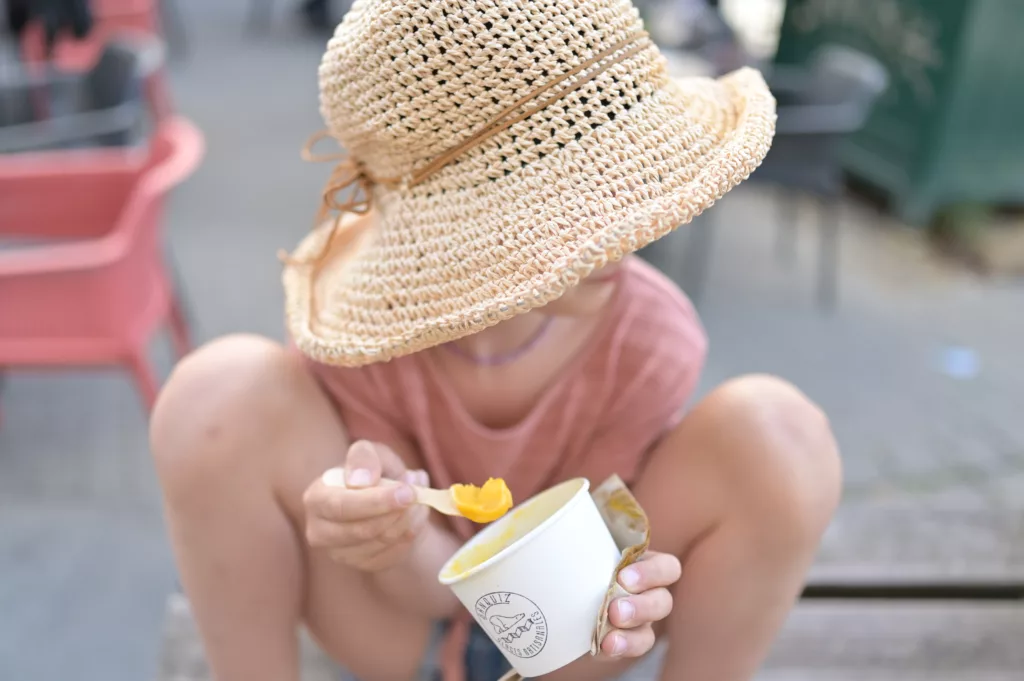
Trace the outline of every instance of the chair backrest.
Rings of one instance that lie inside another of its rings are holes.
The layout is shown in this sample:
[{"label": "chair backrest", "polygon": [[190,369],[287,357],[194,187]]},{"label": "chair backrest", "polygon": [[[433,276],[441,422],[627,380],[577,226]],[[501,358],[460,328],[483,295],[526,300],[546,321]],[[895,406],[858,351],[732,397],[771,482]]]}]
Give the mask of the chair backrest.
[{"label": "chair backrest", "polygon": [[192,172],[203,154],[204,146],[202,135],[192,124],[182,119],[169,119],[160,125],[146,148],[121,150],[105,149],[42,152],[34,154],[0,156],[0,237],[16,240],[64,240],[77,241],[101,238],[113,232],[124,231],[127,212],[143,210]]},{"label": "chair backrest", "polygon": [[120,217],[119,230],[126,232],[144,227],[150,220],[142,215],[159,210],[166,195],[176,185],[183,181],[196,169],[206,149],[202,134],[192,123],[180,118],[172,118],[160,123],[150,142],[147,164]]},{"label": "chair backrest", "polygon": [[[121,146],[136,144],[141,141],[146,111],[143,87],[147,69],[154,60],[153,53],[159,51],[154,40],[146,41],[132,40],[126,37],[111,40],[105,44],[98,60],[88,72],[50,72],[46,76],[23,74],[24,85],[0,83],[0,104],[9,115],[0,112],[0,152],[12,153],[76,147]],[[27,109],[37,109],[35,117]]]},{"label": "chair backrest", "polygon": [[16,86],[0,80],[0,128],[5,128],[32,122],[36,116],[36,110],[29,92],[27,88]]},{"label": "chair backrest", "polygon": [[113,149],[105,148],[0,155],[0,242],[45,242],[61,240],[84,240],[100,238],[116,227],[118,218],[139,179],[151,163],[151,154],[144,148]]},{"label": "chair backrest", "polygon": [[140,68],[140,60],[138,52],[126,44],[116,41],[110,41],[104,47],[97,62],[84,78],[84,93],[87,98],[88,110],[110,109],[140,97],[142,76]]},{"label": "chair backrest", "polygon": [[811,59],[811,70],[814,75],[815,87],[821,92],[833,98],[835,102],[854,103],[867,110],[888,87],[889,77],[887,70],[877,59],[861,51],[839,44],[826,44],[816,50]]},{"label": "chair backrest", "polygon": [[776,68],[768,80],[776,97],[778,117],[776,135],[819,135],[837,137],[854,132],[862,127],[878,98],[888,86],[889,78],[885,67],[871,56],[842,45],[829,44],[817,49],[806,65]]},{"label": "chair backrest", "polygon": [[836,195],[842,188],[842,170],[839,158],[840,143],[845,136],[855,132],[863,126],[878,97],[887,87],[888,75],[884,67],[870,56],[847,47],[838,45],[826,45],[816,51],[804,66],[776,69],[768,79],[778,102],[776,132],[771,149],[753,178],[824,195]]}]

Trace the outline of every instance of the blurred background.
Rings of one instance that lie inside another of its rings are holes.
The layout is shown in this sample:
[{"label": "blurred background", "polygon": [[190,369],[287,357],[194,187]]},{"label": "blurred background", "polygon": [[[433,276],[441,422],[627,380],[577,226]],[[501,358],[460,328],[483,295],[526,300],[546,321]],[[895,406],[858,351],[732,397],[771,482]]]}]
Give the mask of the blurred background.
[{"label": "blurred background", "polygon": [[[712,342],[702,392],[735,374],[773,371],[793,381],[824,406],[832,419],[846,462],[846,495],[804,595],[764,673],[766,679],[1004,679],[1024,679],[1024,341],[1024,40],[1024,2],[998,0],[636,0],[648,26],[678,75],[717,75],[747,63],[763,70],[780,103],[777,141],[761,170],[701,218],[641,253],[677,281],[697,303]],[[277,249],[291,247],[309,229],[326,170],[299,160],[301,143],[319,126],[316,73],[324,43],[348,4],[340,0],[0,0],[0,585],[0,680],[199,681],[207,677],[165,536],[146,436],[147,410],[172,364],[189,348],[226,332],[247,331],[284,338]],[[338,678],[311,650],[307,678]]]}]

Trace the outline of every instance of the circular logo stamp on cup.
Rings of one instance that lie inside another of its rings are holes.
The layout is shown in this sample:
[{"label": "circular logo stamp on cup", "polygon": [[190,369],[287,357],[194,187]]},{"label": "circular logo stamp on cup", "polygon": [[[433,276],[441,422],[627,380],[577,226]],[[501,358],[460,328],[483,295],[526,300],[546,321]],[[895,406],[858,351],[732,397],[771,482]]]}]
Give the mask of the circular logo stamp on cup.
[{"label": "circular logo stamp on cup", "polygon": [[483,596],[477,600],[474,610],[478,620],[498,644],[502,648],[508,653],[519,658],[532,658],[542,651],[547,641],[548,629],[545,616],[533,601],[516,593],[508,592],[493,592]]}]

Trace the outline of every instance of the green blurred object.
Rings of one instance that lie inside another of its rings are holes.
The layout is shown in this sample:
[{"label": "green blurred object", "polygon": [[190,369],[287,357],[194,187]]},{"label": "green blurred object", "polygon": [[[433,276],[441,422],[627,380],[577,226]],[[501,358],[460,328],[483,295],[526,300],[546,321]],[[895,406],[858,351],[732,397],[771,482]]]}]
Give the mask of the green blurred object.
[{"label": "green blurred object", "polygon": [[894,213],[910,224],[924,226],[946,205],[966,202],[992,204],[1024,202],[1024,37],[1024,0],[788,0],[776,57],[777,64],[801,64],[826,43],[843,43],[877,57],[890,72],[891,87],[878,103],[864,128],[845,142],[842,159],[849,174],[888,193]]}]

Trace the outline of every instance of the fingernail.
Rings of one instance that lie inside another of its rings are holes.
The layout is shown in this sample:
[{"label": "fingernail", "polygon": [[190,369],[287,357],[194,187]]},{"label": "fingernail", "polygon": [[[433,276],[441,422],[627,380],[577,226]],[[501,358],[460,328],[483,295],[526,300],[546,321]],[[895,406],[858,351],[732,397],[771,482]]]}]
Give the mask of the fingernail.
[{"label": "fingernail", "polygon": [[349,486],[356,487],[366,487],[370,485],[372,479],[370,471],[363,469],[355,469],[348,474],[347,478]]},{"label": "fingernail", "polygon": [[322,476],[322,481],[325,486],[332,487],[345,487],[345,477],[343,469],[337,468],[333,468],[326,471]]},{"label": "fingernail", "polygon": [[635,614],[635,606],[628,600],[619,600],[617,607],[620,620],[624,624],[631,622]]},{"label": "fingernail", "polygon": [[394,495],[397,502],[403,506],[408,506],[414,501],[415,495],[412,489],[406,485],[402,485],[396,489]]},{"label": "fingernail", "polygon": [[627,589],[635,588],[639,583],[640,579],[640,575],[637,569],[633,567],[628,567],[619,572],[619,582]]},{"label": "fingernail", "polygon": [[614,656],[620,656],[625,652],[626,644],[625,638],[620,634],[613,634],[612,652],[610,653]]},{"label": "fingernail", "polygon": [[371,454],[375,454],[376,452],[374,445],[372,442],[365,440],[359,440],[354,443],[350,446],[350,451],[361,449]]},{"label": "fingernail", "polygon": [[418,475],[416,471],[406,471],[402,476],[402,480],[407,483],[413,485],[418,483]]}]

